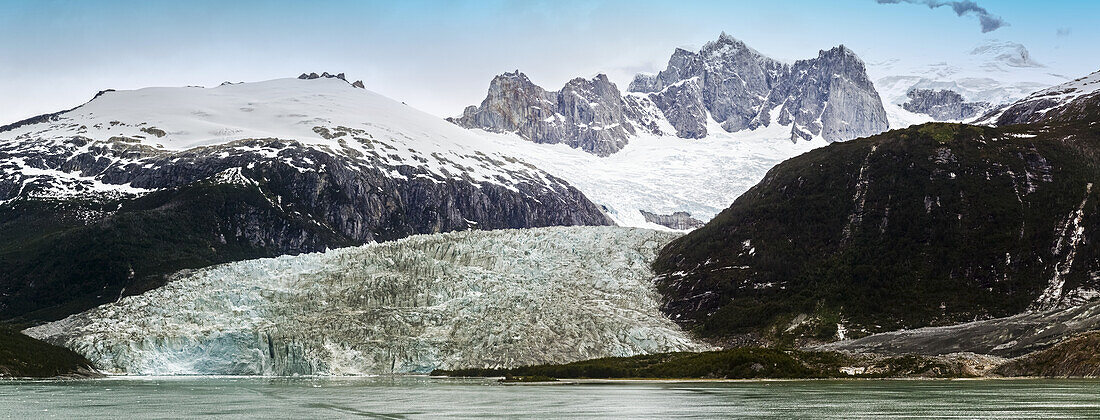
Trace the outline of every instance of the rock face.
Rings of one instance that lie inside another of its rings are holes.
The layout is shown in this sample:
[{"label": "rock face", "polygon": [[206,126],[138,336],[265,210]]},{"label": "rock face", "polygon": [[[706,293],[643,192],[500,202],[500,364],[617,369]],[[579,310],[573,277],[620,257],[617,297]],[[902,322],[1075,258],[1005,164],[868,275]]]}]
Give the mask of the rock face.
[{"label": "rock face", "polygon": [[[687,108],[695,112],[694,119],[668,117],[681,137],[698,132],[680,128],[706,120],[707,113],[727,131],[732,132],[769,125],[775,117],[781,126],[791,125],[792,140],[809,139],[819,135],[829,141],[848,140],[885,131],[888,127],[885,112],[876,90],[867,76],[864,64],[852,51],[843,46],[820,52],[818,58],[799,61],[790,66],[768,58],[737,40],[723,33],[717,41],[709,43],[696,53],[678,49],[669,61],[668,68],[656,75],[638,75],[630,86],[629,91],[647,93],[666,114]],[[685,94],[684,89],[669,89],[686,83],[694,83],[698,88]],[[695,111],[696,104],[701,104],[706,112]],[[778,107],[779,115],[773,117],[772,112]]]},{"label": "rock face", "polygon": [[991,112],[980,118],[979,123],[1001,126],[1015,124],[1043,122],[1067,122],[1090,118],[1100,106],[1100,70],[1076,80],[1036,92],[1006,107]]},{"label": "rock face", "polygon": [[[931,327],[881,333],[853,340],[840,341],[819,346],[819,350],[841,351],[895,355],[913,354],[930,355],[942,355],[965,352],[1010,357],[1019,357],[1048,349],[1076,336],[1100,328],[1100,302],[1092,302],[1081,306],[1043,311],[1031,311],[1007,317],[983,320],[947,326]],[[1090,349],[1094,355],[1096,347]]]},{"label": "rock face", "polygon": [[[759,112],[766,97],[790,71],[789,66],[767,57],[723,32],[717,41],[708,43],[698,53],[679,49],[674,52],[668,63],[667,69],[655,75],[638,75],[627,89],[632,92],[655,93],[662,110],[689,108],[693,102],[701,104],[714,120],[722,125],[724,129],[731,132],[749,128],[751,122]],[[688,89],[693,95],[684,95],[685,89],[674,89],[666,94],[661,92],[668,88],[681,84],[681,82],[693,83],[695,89]],[[670,118],[670,122],[680,130],[682,119]],[[707,117],[704,111],[693,115],[701,119]]]},{"label": "rock face", "polygon": [[697,53],[678,48],[669,60],[667,68],[657,74],[640,74],[629,84],[627,96],[621,97],[616,87],[602,74],[591,80],[573,79],[559,92],[548,92],[535,85],[518,71],[497,76],[490,85],[488,96],[480,106],[468,106],[461,117],[447,119],[461,126],[499,132],[512,132],[537,143],[563,143],[603,156],[619,151],[635,135],[645,133],[660,135],[667,134],[660,127],[671,126],[678,138],[701,139],[708,135],[708,124],[711,119],[727,132],[755,129],[775,122],[791,127],[791,139],[795,141],[820,136],[829,141],[848,140],[885,131],[888,125],[881,100],[867,76],[863,62],[850,50],[842,46],[820,53],[816,59],[798,61],[792,66],[767,57],[723,32],[718,40],[707,44]]},{"label": "rock face", "polygon": [[690,213],[684,212],[675,212],[671,214],[656,214],[642,210],[641,212],[646,221],[667,227],[672,229],[681,230],[691,230],[703,226],[703,222],[692,217]]},{"label": "rock face", "polygon": [[938,121],[955,121],[968,120],[989,109],[991,104],[984,102],[966,102],[962,95],[950,90],[912,89],[907,94],[909,101],[901,105],[903,109],[911,112],[929,115]]},{"label": "rock face", "polygon": [[755,123],[766,126],[771,123],[771,110],[781,106],[776,122],[784,126],[791,125],[791,141],[808,140],[819,135],[829,141],[843,141],[880,133],[888,129],[888,121],[880,98],[868,76],[863,62],[849,49],[842,45],[827,51],[821,51],[816,59],[797,61],[770,94],[761,108]]},{"label": "rock face", "polygon": [[[226,85],[210,89],[172,88],[112,93],[50,120],[0,133],[0,234],[10,246],[0,249],[0,318],[50,320],[163,285],[167,273],[241,259],[321,251],[328,248],[392,240],[415,234],[462,230],[610,224],[600,209],[567,183],[510,156],[478,150],[480,139],[436,118],[338,80],[321,78]],[[236,122],[229,138],[220,119]],[[281,138],[251,138],[264,132]]]},{"label": "rock face", "polygon": [[[345,81],[347,81],[346,77],[344,73],[335,74],[335,75],[325,72],[319,75],[316,73],[303,73],[297,78],[303,80],[311,80],[323,78],[333,78]],[[364,83],[360,80],[354,81],[356,82],[351,82],[351,86],[358,88],[365,89]]]},{"label": "rock face", "polygon": [[1060,343],[1049,349],[1032,354],[1006,363],[998,367],[995,372],[1000,375],[1011,377],[1088,377],[1092,378],[1100,377],[1100,354],[1096,353],[1100,345],[1100,333],[1095,331],[1077,336]]},{"label": "rock face", "polygon": [[681,138],[700,139],[707,136],[707,111],[703,99],[703,92],[699,79],[692,78],[667,87],[658,94],[649,94],[648,99],[652,101],[656,107],[662,111],[664,117],[676,131],[676,135]]},{"label": "rock face", "polygon": [[548,92],[531,82],[526,76],[518,71],[496,76],[490,84],[488,96],[479,107],[473,106],[467,107],[462,116],[447,120],[464,127],[484,129],[497,132],[514,132],[527,139],[537,143],[563,143],[601,156],[605,156],[620,150],[639,129],[626,117],[631,111],[624,111],[628,107],[616,86],[601,74],[590,80],[579,78],[569,81],[560,91]]},{"label": "rock face", "polygon": [[1096,134],[1091,121],[1100,121],[1094,108],[1093,118],[1051,126],[1013,126],[1000,129],[952,124],[928,124],[816,149],[775,166],[762,180],[706,225],[664,247],[654,266],[666,311],[675,319],[707,336],[718,338],[758,337],[768,340],[831,340],[899,329],[941,325],[1012,315],[1026,311],[1073,307],[1100,296],[1100,194]]},{"label": "rock face", "polygon": [[[660,313],[649,266],[658,249],[676,234],[612,227],[551,228],[413,236],[399,241],[297,256],[237,262],[178,275],[163,288],[121,300],[60,321],[29,329],[30,335],[77,350],[106,371],[139,374],[247,374],[251,375],[427,373],[439,368],[474,367],[508,367],[650,353],[706,350]],[[130,331],[142,331],[143,339],[134,340]]]}]

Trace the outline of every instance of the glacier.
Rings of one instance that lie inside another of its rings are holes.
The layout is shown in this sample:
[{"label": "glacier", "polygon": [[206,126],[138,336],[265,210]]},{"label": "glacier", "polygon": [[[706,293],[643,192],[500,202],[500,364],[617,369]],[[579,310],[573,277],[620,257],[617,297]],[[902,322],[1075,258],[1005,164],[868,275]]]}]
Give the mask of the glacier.
[{"label": "glacier", "polygon": [[436,368],[505,367],[661,352],[709,350],[709,346],[693,339],[661,313],[650,266],[658,250],[679,234],[625,227],[556,227],[534,229],[460,232],[413,236],[398,241],[291,256],[243,261],[177,273],[166,286],[24,331],[30,336],[73,349],[107,372],[146,375],[224,374],[229,375],[357,375],[429,372]]}]

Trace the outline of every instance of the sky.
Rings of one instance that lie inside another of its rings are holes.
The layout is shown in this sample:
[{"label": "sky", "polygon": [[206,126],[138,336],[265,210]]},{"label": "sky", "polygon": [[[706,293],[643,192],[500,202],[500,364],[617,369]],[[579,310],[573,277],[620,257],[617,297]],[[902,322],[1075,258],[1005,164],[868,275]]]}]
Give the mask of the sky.
[{"label": "sky", "polygon": [[36,115],[76,107],[103,89],[133,89],[151,86],[215,86],[225,81],[256,81],[295,76],[304,72],[345,72],[349,79],[362,79],[367,88],[439,116],[459,115],[465,106],[481,102],[493,75],[519,69],[544,88],[557,91],[568,79],[605,73],[623,90],[636,73],[662,70],[675,47],[697,49],[724,31],[769,56],[786,61],[815,57],[818,51],[843,43],[868,62],[893,58],[924,65],[949,60],[990,39],[1018,42],[1028,47],[1033,58],[1057,73],[1077,77],[1100,69],[1100,2],[1093,0],[976,0],[972,1],[914,0],[612,0],[598,1],[556,0],[246,1],[0,0],[0,125]]}]

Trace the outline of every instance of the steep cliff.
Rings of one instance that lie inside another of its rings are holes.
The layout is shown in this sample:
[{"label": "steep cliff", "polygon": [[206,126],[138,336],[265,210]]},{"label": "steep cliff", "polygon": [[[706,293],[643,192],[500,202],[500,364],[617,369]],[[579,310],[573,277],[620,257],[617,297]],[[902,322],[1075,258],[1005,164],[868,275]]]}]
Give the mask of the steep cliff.
[{"label": "steep cliff", "polygon": [[797,141],[819,137],[831,142],[880,133],[888,128],[885,111],[862,61],[850,50],[842,46],[820,53],[817,58],[798,61],[792,66],[767,57],[724,32],[716,41],[709,42],[697,52],[679,49],[673,53],[665,69],[656,74],[638,74],[630,84],[624,98],[603,74],[591,80],[573,79],[561,91],[549,92],[539,87],[518,71],[497,76],[490,84],[487,97],[480,105],[467,107],[461,116],[448,120],[463,127],[515,134],[535,143],[562,143],[602,156],[617,152],[638,135],[673,135],[688,139],[701,139],[713,134],[712,122],[723,131],[731,133],[757,129],[776,123],[790,128],[788,138]]},{"label": "steep cliff", "polygon": [[638,121],[627,116],[640,117],[624,99],[615,85],[603,73],[590,80],[579,78],[569,81],[560,91],[549,92],[531,82],[526,76],[518,71],[505,73],[494,78],[490,84],[488,95],[481,105],[467,107],[462,116],[448,120],[463,127],[484,129],[499,132],[514,132],[535,143],[563,143],[601,156],[605,156],[620,150],[639,129],[648,129],[644,122],[635,128]]}]

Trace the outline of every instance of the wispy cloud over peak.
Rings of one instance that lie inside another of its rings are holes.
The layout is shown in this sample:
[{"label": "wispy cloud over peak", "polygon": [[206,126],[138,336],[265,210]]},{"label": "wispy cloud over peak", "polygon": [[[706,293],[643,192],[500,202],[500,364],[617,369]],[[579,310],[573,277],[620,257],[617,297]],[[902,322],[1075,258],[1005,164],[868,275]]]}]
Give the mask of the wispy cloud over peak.
[{"label": "wispy cloud over peak", "polygon": [[904,3],[925,5],[932,9],[946,6],[951,8],[958,16],[970,15],[974,15],[978,17],[981,27],[983,33],[990,32],[1009,25],[1003,19],[988,12],[988,10],[971,0],[952,1],[930,0],[874,0],[880,4],[895,4]]}]

